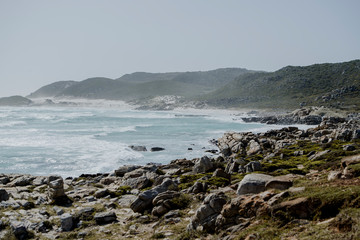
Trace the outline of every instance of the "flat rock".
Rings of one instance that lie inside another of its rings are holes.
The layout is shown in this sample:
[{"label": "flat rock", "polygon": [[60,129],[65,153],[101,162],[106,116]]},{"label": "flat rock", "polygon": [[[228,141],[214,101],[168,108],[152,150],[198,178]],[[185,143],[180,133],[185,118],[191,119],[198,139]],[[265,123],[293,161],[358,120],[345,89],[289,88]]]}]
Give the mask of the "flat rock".
[{"label": "flat rock", "polygon": [[117,219],[115,212],[102,212],[100,213],[96,213],[94,217],[95,220],[98,225],[108,224],[116,221]]},{"label": "flat rock", "polygon": [[265,187],[266,183],[274,178],[275,177],[269,176],[271,175],[253,173],[247,175],[243,178],[239,184],[237,191],[238,196],[239,195],[261,193],[259,192],[265,191]]}]

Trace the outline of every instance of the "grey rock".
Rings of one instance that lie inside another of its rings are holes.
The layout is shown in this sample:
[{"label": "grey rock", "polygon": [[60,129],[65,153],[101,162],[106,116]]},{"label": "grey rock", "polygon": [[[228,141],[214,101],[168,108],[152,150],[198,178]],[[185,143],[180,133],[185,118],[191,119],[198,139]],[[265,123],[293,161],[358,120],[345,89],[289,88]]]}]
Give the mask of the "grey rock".
[{"label": "grey rock", "polygon": [[110,193],[108,189],[100,189],[94,193],[94,196],[99,199],[100,198],[102,198],[109,195]]},{"label": "grey rock", "polygon": [[0,189],[0,202],[3,201],[7,201],[9,199],[9,195],[7,191],[4,189]]},{"label": "grey rock", "polygon": [[129,194],[125,195],[121,196],[121,197],[118,201],[118,203],[120,207],[124,207],[126,208],[130,207],[131,203],[135,201],[137,198],[137,196]]},{"label": "grey rock", "polygon": [[0,177],[0,184],[4,184],[5,185],[10,182],[10,178],[6,176],[2,176],[4,177]]},{"label": "grey rock", "polygon": [[135,151],[147,151],[147,148],[144,146],[137,146],[131,145],[128,147]]},{"label": "grey rock", "polygon": [[148,178],[144,176],[139,176],[141,177],[129,178],[124,180],[121,184],[121,186],[128,186],[134,189],[142,189],[151,186],[152,183],[149,178]]},{"label": "grey rock", "polygon": [[123,177],[126,173],[130,172],[138,168],[140,168],[140,166],[130,165],[126,165],[128,166],[123,166],[116,170],[115,171],[115,175],[119,177]]},{"label": "grey rock", "polygon": [[196,162],[194,166],[193,171],[195,173],[205,173],[213,168],[213,164],[210,159],[206,156],[205,156],[196,161]]},{"label": "grey rock", "polygon": [[59,216],[63,214],[64,214],[64,210],[62,208],[55,206],[54,205],[53,209],[55,213]]},{"label": "grey rock", "polygon": [[49,176],[48,179],[48,187],[49,185],[48,192],[48,196],[50,199],[51,200],[56,200],[65,196],[66,196],[64,190],[63,183],[64,185],[63,178],[60,176]]},{"label": "grey rock", "polygon": [[356,147],[353,145],[345,145],[343,148],[344,151],[352,151],[356,150]]},{"label": "grey rock", "polygon": [[73,217],[72,215],[68,213],[65,213],[60,216],[61,227],[62,231],[71,231],[73,229],[74,221]]},{"label": "grey rock", "polygon": [[285,190],[293,186],[293,181],[289,178],[279,176],[281,177],[276,177],[270,180],[265,184],[265,188],[268,189],[272,189]]},{"label": "grey rock", "polygon": [[273,177],[269,175],[253,173],[245,176],[239,184],[237,191],[238,196],[239,195],[250,194],[254,194],[259,193],[265,190],[265,186],[267,182],[273,179]]},{"label": "grey rock", "polygon": [[208,184],[205,182],[198,182],[198,181],[194,183],[194,185],[187,190],[188,193],[192,193],[197,194],[197,193],[206,192],[208,188]]},{"label": "grey rock", "polygon": [[95,220],[98,225],[108,224],[116,221],[117,219],[115,212],[102,212],[100,213],[96,213],[94,217]]},{"label": "grey rock", "polygon": [[16,186],[26,186],[31,184],[32,178],[31,178],[28,176],[22,176],[18,178],[13,181],[13,184]]},{"label": "grey rock", "polygon": [[247,154],[248,156],[257,154],[258,153],[261,151],[261,147],[259,143],[254,140],[251,140],[249,143],[249,148],[248,146]]},{"label": "grey rock", "polygon": [[330,171],[328,175],[328,181],[333,181],[341,178],[342,174],[342,171]]},{"label": "grey rock", "polygon": [[261,163],[257,161],[251,161],[253,162],[249,162],[246,166],[245,164],[245,169],[246,173],[250,173],[256,171],[261,171],[262,169]]},{"label": "grey rock", "polygon": [[24,223],[23,222],[15,221],[11,221],[10,224],[11,229],[16,238],[20,240],[27,239],[28,237],[28,232],[26,228]]}]

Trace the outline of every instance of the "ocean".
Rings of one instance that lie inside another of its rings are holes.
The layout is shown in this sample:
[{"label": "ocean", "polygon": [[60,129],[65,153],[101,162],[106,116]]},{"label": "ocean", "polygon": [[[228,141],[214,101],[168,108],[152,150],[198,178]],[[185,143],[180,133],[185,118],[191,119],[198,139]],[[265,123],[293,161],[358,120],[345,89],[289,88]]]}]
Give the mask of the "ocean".
[{"label": "ocean", "polygon": [[[123,165],[133,164],[160,163],[164,164],[176,159],[184,158],[191,159],[211,154],[204,151],[217,148],[208,141],[221,137],[226,131],[265,131],[275,126],[244,123],[239,117],[228,111],[212,110],[145,111],[138,111],[123,107],[39,107],[0,107],[0,173],[20,173],[38,175],[58,174],[64,177],[73,176],[78,176],[83,173],[100,173],[111,172]],[[145,146],[149,151],[151,147],[163,147],[165,151],[153,152],[139,152],[131,150],[130,145],[138,145]]]}]

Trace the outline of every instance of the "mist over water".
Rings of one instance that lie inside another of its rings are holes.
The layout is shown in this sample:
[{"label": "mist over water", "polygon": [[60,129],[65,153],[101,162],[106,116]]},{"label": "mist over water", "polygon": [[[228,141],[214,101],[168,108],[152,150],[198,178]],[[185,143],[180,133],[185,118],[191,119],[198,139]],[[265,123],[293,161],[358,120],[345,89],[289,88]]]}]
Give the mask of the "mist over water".
[{"label": "mist over water", "polygon": [[[0,173],[24,173],[40,175],[58,174],[64,176],[77,176],[83,173],[111,172],[119,166],[129,164],[168,163],[172,160],[180,158],[186,158],[190,159],[206,155],[205,150],[216,149],[208,140],[221,137],[225,131],[263,131],[274,127],[258,124],[248,124],[238,120],[233,120],[234,116],[224,112],[202,111],[169,111],[163,112],[130,110],[119,108],[50,107],[33,107],[21,108],[1,107],[0,112]],[[128,145],[145,145],[149,151],[151,147],[163,147],[166,151],[156,152],[137,152],[130,149]],[[194,149],[190,152],[188,148]]]}]

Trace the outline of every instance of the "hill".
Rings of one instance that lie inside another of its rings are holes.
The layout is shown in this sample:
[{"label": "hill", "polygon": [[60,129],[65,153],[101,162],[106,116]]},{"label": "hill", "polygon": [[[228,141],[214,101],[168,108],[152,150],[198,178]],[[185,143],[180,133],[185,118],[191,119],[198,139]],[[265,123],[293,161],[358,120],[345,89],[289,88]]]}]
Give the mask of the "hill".
[{"label": "hill", "polygon": [[55,96],[59,94],[66,89],[78,83],[75,81],[59,81],[42,87],[33,93],[32,93],[26,97],[33,98],[46,97],[50,97]]},{"label": "hill", "polygon": [[22,97],[23,96],[10,96],[12,97],[8,97],[0,98],[0,106],[26,106],[31,104],[33,102],[30,99]]},{"label": "hill", "polygon": [[334,107],[344,107],[349,106],[353,108],[359,108],[360,98],[359,92],[360,88],[360,59],[348,62],[329,64],[317,64],[303,67],[287,66],[277,71],[268,73],[262,72],[241,75],[225,86],[211,93],[204,95],[199,98],[214,106],[220,106],[268,108],[295,108],[301,105],[322,105]]},{"label": "hill", "polygon": [[127,100],[168,95],[174,95],[188,97],[193,97],[213,91],[220,87],[224,86],[238,76],[252,71],[239,68],[225,68],[210,71],[200,72],[170,73],[147,73],[139,72],[125,75],[115,80],[107,78],[98,77],[94,78],[90,78],[80,82],[68,81],[57,82],[43,87],[28,96],[31,98],[44,97],[70,97],[96,99]]}]

